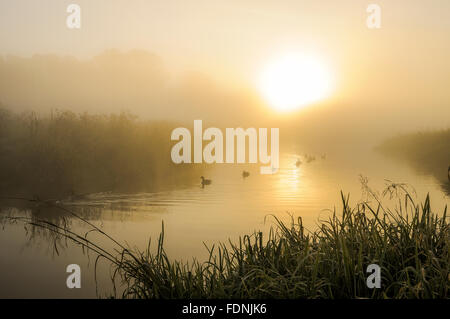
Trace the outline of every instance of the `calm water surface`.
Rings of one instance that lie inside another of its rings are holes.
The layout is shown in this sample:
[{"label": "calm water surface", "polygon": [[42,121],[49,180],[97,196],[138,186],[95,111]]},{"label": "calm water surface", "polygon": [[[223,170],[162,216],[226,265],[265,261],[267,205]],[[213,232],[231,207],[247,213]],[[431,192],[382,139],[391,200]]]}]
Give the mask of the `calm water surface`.
[{"label": "calm water surface", "polygon": [[[313,230],[320,219],[327,218],[333,208],[340,209],[340,190],[351,194],[350,200],[353,204],[362,198],[361,185],[359,181],[359,174],[368,177],[371,188],[381,191],[385,187],[386,179],[414,186],[418,200],[423,199],[427,192],[431,194],[432,205],[439,213],[450,200],[443,187],[434,178],[419,174],[405,166],[368,151],[365,157],[356,159],[334,159],[331,155],[324,159],[317,155],[315,161],[295,166],[297,154],[284,154],[281,159],[281,170],[275,175],[259,175],[259,166],[231,165],[216,166],[204,174],[212,180],[212,185],[200,188],[200,179],[191,181],[175,190],[151,193],[125,195],[104,193],[92,195],[84,200],[73,203],[68,207],[101,228],[120,242],[125,242],[131,247],[146,248],[150,237],[156,242],[164,220],[165,230],[165,246],[170,258],[189,260],[194,257],[202,259],[208,255],[203,242],[209,245],[258,230],[267,231],[274,221],[269,218],[265,221],[265,217],[272,214],[287,220],[290,214],[303,217],[305,226]],[[86,255],[79,246],[61,241],[57,253],[51,236],[42,230],[25,227],[20,223],[15,224],[5,223],[0,235],[0,298],[45,298],[49,297],[62,298],[96,297],[97,291],[102,297],[111,293],[110,268],[106,262],[99,263],[97,287],[94,280],[94,254]],[[2,211],[3,216],[32,216],[60,223],[65,219],[70,223],[71,229],[83,234],[88,230],[85,224],[60,211],[48,208],[32,209],[5,207]],[[75,263],[80,265],[82,270],[82,288],[69,290],[66,286],[66,265]],[[89,238],[108,248],[113,247],[110,242],[93,233]],[[243,179],[241,175],[243,168],[251,172],[250,177]]]}]

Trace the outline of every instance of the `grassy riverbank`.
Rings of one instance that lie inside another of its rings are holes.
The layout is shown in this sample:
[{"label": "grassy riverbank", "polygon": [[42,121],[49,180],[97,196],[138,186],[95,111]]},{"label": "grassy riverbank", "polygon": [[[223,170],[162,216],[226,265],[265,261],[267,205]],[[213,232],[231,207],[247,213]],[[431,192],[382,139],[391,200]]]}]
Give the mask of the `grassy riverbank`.
[{"label": "grassy riverbank", "polygon": [[[122,281],[126,289],[116,293],[115,297],[134,298],[351,298],[450,298],[450,232],[446,207],[438,213],[432,211],[428,196],[421,204],[416,204],[403,185],[392,184],[384,192],[381,198],[369,190],[370,199],[351,207],[348,198],[342,195],[342,212],[334,212],[328,220],[322,221],[316,232],[310,233],[303,227],[301,218],[293,220],[289,226],[275,218],[276,225],[269,234],[256,233],[244,236],[237,240],[207,248],[211,254],[206,262],[194,261],[188,263],[171,260],[164,249],[164,226],[155,251],[150,244],[146,251],[131,250],[87,222],[95,230],[115,243],[117,250],[108,251],[90,241],[85,236],[72,233],[69,229],[41,220],[24,220],[34,226],[42,227],[71,239],[81,245],[87,247],[112,264],[116,278]],[[381,268],[381,289],[369,289],[366,284],[369,264],[378,264]],[[389,208],[382,204],[382,199],[396,204]]]}]

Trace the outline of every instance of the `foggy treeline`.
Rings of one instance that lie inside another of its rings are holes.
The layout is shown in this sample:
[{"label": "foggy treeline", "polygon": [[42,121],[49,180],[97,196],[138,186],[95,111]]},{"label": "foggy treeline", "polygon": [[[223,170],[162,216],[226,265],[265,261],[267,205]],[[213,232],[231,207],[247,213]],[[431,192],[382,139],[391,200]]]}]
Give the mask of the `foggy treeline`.
[{"label": "foggy treeline", "polygon": [[0,56],[0,103],[9,108],[22,111],[27,110],[46,112],[52,109],[67,109],[75,112],[118,113],[124,111],[129,111],[143,118],[149,119],[186,121],[191,122],[195,119],[234,120],[238,113],[240,118],[254,119],[255,113],[250,112],[255,106],[255,97],[248,92],[230,91],[217,83],[204,73],[196,71],[187,71],[179,75],[173,75],[158,55],[142,50],[134,50],[126,52],[111,49],[89,59],[82,60],[74,57],[49,54],[24,57],[10,55]]},{"label": "foggy treeline", "polygon": [[[401,132],[418,130],[425,126],[447,127],[445,116],[437,117],[416,112],[410,112],[408,121],[404,121],[404,108],[409,104],[381,107],[377,104],[340,100],[316,105],[288,114],[274,112],[251,87],[229,87],[197,69],[188,69],[178,74],[173,72],[161,56],[144,50],[121,51],[111,49],[87,59],[51,54],[37,54],[27,57],[8,55],[0,56],[0,105],[15,112],[34,111],[40,114],[47,114],[53,109],[68,110],[77,113],[105,114],[127,112],[137,115],[140,119],[175,121],[188,128],[197,118],[203,120],[206,127],[280,127],[280,138],[309,145],[312,151],[323,152],[333,149],[341,153],[344,147],[353,150],[358,146],[376,145],[386,138]],[[280,144],[287,145],[287,141]]]},{"label": "foggy treeline", "polygon": [[33,112],[16,113],[0,108],[0,194],[7,195],[39,196],[39,198],[62,198],[66,196],[105,191],[125,192],[150,190],[154,188],[184,181],[190,176],[195,176],[197,182],[199,175],[194,172],[199,168],[173,165],[170,156],[170,133],[174,126],[166,122],[150,122],[140,121],[135,117],[127,113],[116,115],[91,115],[86,113],[78,114],[68,111],[53,111],[46,117]]}]

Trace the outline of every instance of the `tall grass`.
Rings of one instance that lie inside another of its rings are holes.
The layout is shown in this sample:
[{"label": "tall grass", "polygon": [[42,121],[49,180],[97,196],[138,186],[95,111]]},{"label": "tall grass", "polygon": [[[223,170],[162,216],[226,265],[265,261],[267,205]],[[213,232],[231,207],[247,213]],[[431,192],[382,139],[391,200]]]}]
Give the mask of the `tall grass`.
[{"label": "tall grass", "polygon": [[197,183],[200,173],[197,168],[173,164],[170,157],[170,134],[175,125],[170,123],[154,121],[142,121],[127,113],[104,115],[78,114],[67,111],[53,111],[47,117],[31,112],[17,114],[0,108],[0,194],[59,199],[69,195],[107,191],[126,192],[147,191],[159,186],[165,186],[178,183],[194,176]]},{"label": "tall grass", "polygon": [[[433,214],[428,195],[421,204],[416,204],[403,185],[392,184],[384,191],[382,199],[369,189],[370,200],[357,204],[352,208],[349,203],[349,197],[342,194],[342,211],[338,214],[335,210],[328,219],[321,222],[317,230],[313,232],[306,231],[301,218],[293,219],[289,225],[272,216],[276,224],[266,236],[261,232],[243,236],[237,240],[208,247],[209,258],[205,261],[180,262],[169,258],[164,248],[164,224],[154,252],[150,243],[145,251],[134,250],[123,246],[91,223],[92,231],[98,231],[116,244],[117,250],[107,251],[84,236],[73,233],[70,229],[40,220],[23,220],[38,227],[46,228],[68,238],[98,254],[98,259],[105,258],[111,263],[114,270],[114,278],[120,278],[125,288],[118,292],[114,292],[114,297],[133,298],[333,298],[449,298],[450,274],[450,233],[446,206],[442,214]],[[366,284],[368,264],[381,266],[381,289],[369,289]],[[396,203],[391,209],[382,203],[387,196]]]}]

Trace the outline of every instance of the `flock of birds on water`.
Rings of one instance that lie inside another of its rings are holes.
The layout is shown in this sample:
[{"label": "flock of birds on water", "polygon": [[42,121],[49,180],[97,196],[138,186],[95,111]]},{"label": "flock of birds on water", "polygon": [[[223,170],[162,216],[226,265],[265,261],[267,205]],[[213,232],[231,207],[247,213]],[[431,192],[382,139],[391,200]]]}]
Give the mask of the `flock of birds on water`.
[{"label": "flock of birds on water", "polygon": [[[207,179],[203,176],[201,176],[201,184],[202,188],[212,183],[212,179]],[[308,154],[304,154],[305,162],[309,163],[316,160],[316,157]],[[250,176],[250,172],[244,170],[242,173],[242,176],[244,179]],[[302,163],[302,161],[298,158],[295,164],[296,167],[299,167]],[[450,183],[450,165],[448,168],[448,179]],[[320,159],[325,160],[326,158],[326,154],[322,154]]]},{"label": "flock of birds on water", "polygon": [[[201,176],[201,187],[203,188],[208,185],[212,184],[212,180],[211,179],[207,179],[203,176]],[[316,157],[312,155],[308,154],[305,154],[304,156],[304,160],[306,163],[310,163],[316,160]],[[246,179],[247,178],[250,176],[250,172],[244,170],[242,173],[242,178]],[[299,167],[302,163],[302,161],[298,158],[295,164],[296,167]],[[322,161],[326,159],[326,154],[322,154],[321,157]],[[450,166],[449,168],[449,179],[450,177]]]},{"label": "flock of birds on water", "polygon": [[[204,176],[199,177],[201,178],[201,185],[203,189],[206,185],[209,185],[213,182],[211,181],[213,180],[204,178]],[[244,178],[244,179],[250,176],[250,172],[244,170],[242,173],[242,178]]]},{"label": "flock of birds on water", "polygon": [[[81,200],[86,198],[88,194],[75,195],[73,191],[72,192],[71,196],[69,196],[68,201],[74,201]],[[36,198],[31,201],[35,201],[41,204],[58,204],[62,201],[56,200],[50,200],[42,201],[38,199],[40,198]],[[201,176],[201,187],[203,188],[208,185],[212,185],[212,181],[211,179],[207,179],[203,176]],[[307,163],[311,163],[311,162],[316,160],[316,157],[305,153],[304,157],[304,161]],[[242,178],[245,179],[249,177],[250,176],[250,172],[244,170],[242,173]],[[295,164],[296,167],[299,167],[303,162],[298,158]],[[450,165],[448,168],[448,179],[450,183]],[[326,154],[322,154],[320,159],[325,160],[326,158]]]}]

